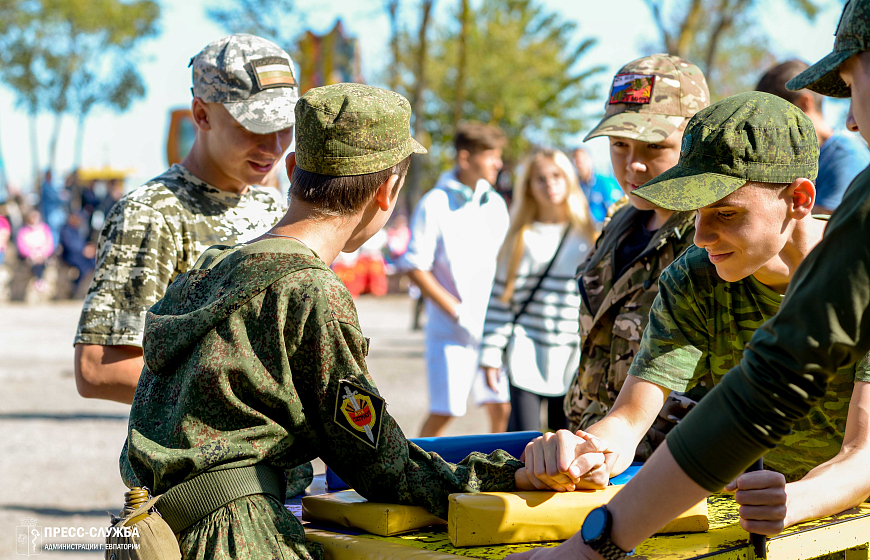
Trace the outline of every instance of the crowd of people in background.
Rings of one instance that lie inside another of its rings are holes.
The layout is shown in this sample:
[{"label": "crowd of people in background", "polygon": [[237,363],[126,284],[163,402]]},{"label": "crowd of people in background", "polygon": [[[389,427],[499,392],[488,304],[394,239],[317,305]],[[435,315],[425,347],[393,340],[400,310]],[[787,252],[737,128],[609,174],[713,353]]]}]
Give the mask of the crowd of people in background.
[{"label": "crowd of people in background", "polygon": [[39,187],[32,192],[24,193],[16,187],[8,185],[0,202],[0,300],[19,300],[32,301],[83,297],[95,267],[96,246],[106,214],[123,195],[124,183],[118,178],[82,180],[76,171],[71,172],[61,183],[56,180],[50,169],[44,175]]}]

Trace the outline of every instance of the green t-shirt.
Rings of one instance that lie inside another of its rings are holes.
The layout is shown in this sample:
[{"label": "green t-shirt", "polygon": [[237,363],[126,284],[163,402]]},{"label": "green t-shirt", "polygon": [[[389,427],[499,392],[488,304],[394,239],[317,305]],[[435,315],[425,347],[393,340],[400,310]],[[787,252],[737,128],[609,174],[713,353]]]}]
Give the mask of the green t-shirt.
[{"label": "green t-shirt", "polygon": [[[652,307],[648,326],[644,333],[640,351],[629,370],[629,374],[672,390],[684,391],[703,379],[718,383],[729,370],[740,362],[745,347],[755,331],[778,311],[783,297],[751,276],[736,282],[726,282],[719,277],[705,250],[693,246],[664,271],[659,280],[660,293]],[[765,455],[765,464],[784,474],[791,480],[800,478],[813,468],[835,456],[842,444],[849,404],[855,381],[870,381],[870,365],[866,356],[862,362],[838,371],[822,400],[810,410],[809,415],[796,423],[791,434],[787,435],[779,445]]]}]

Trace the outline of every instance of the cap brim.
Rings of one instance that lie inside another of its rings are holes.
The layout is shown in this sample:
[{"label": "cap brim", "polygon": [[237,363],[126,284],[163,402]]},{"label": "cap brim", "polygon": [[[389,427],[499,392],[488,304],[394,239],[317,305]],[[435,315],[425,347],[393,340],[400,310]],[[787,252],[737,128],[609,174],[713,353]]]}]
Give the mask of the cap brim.
[{"label": "cap brim", "polygon": [[684,121],[686,117],[646,113],[632,112],[622,112],[605,118],[584,138],[584,142],[600,136],[609,136],[626,138],[648,143],[660,142],[671,136]]},{"label": "cap brim", "polygon": [[786,88],[793,91],[807,89],[829,97],[842,98],[852,97],[850,89],[839,76],[839,66],[852,56],[860,51],[856,49],[834,51],[787,82]]},{"label": "cap brim", "polygon": [[661,174],[630,193],[665,209],[677,211],[692,211],[711,204],[727,196],[741,187],[748,181],[744,179],[715,173],[699,171],[677,165]]},{"label": "cap brim", "polygon": [[409,146],[411,149],[411,153],[424,154],[428,153],[428,150],[424,147],[416,140],[413,138],[409,138]]},{"label": "cap brim", "polygon": [[[227,110],[245,129],[256,134],[269,134],[289,128],[295,124],[295,107],[298,97],[293,89],[275,96],[271,91],[267,90],[248,100],[221,103]],[[289,90],[291,88],[281,88]]]}]

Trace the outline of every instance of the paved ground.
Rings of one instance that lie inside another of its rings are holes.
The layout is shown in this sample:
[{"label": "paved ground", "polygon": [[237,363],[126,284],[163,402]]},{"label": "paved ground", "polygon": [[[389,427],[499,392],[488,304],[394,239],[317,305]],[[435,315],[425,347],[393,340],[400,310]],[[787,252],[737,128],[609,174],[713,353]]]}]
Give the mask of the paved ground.
[{"label": "paved ground", "polygon": [[[126,435],[128,407],[117,403],[83,399],[76,393],[73,375],[73,348],[71,344],[80,309],[78,301],[35,306],[0,304],[0,419],[0,559],[22,557],[27,551],[17,549],[17,533],[24,517],[34,520],[37,526],[82,529],[86,537],[46,538],[44,542],[95,543],[103,540],[87,536],[91,530],[107,526],[107,510],[117,511],[123,503],[124,488],[117,470],[118,455]],[[381,299],[363,297],[357,302],[363,331],[373,339],[367,364],[389,406],[389,410],[410,437],[417,436],[428,406],[421,332],[410,332],[412,302],[404,296],[389,296]],[[488,423],[482,410],[469,405],[469,414],[451,425],[449,435],[479,433]],[[41,552],[41,558],[102,558],[102,552]],[[314,468],[322,471],[322,463]]]}]

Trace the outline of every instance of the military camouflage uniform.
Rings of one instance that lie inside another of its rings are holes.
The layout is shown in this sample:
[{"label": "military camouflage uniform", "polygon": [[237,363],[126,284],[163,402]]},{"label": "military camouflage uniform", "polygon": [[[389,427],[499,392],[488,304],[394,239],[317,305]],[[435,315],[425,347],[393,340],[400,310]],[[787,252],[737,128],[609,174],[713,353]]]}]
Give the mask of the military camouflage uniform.
[{"label": "military camouflage uniform", "polygon": [[647,323],[650,308],[658,292],[657,280],[664,269],[692,243],[694,232],[694,215],[688,212],[674,213],[655,234],[642,254],[617,279],[613,261],[615,252],[633,227],[637,227],[650,214],[627,204],[617,211],[599,239],[593,252],[580,267],[578,282],[583,303],[580,309],[581,356],[579,369],[565,398],[565,412],[572,430],[585,429],[601,419],[608,411],[625,381],[631,363],[639,349],[642,335]]},{"label": "military camouflage uniform", "polygon": [[283,214],[283,204],[278,192],[270,188],[251,187],[242,195],[217,189],[194,176],[181,165],[174,165],[169,170],[122,198],[108,214],[99,242],[95,275],[84,303],[75,340],[76,344],[141,346],[146,311],[162,297],[168,285],[177,275],[187,271],[205,249],[212,245],[245,241],[255,238],[274,225]]},{"label": "military camouflage uniform", "polygon": [[[514,472],[523,464],[501,451],[488,456],[473,454],[456,466],[409,443],[390,415],[383,414],[376,448],[337,423],[340,383],[347,381],[377,394],[365,364],[368,342],[361,332],[353,300],[341,282],[317,256],[296,241],[276,238],[234,248],[212,247],[190,272],[177,278],[161,301],[148,312],[144,349],[146,366],[140,379],[130,417],[128,436],[120,461],[122,477],[127,486],[147,485],[156,494],[209,469],[248,466],[262,461],[286,469],[319,457],[369,500],[419,505],[445,519],[449,493],[514,490]],[[305,543],[302,527],[280,504],[261,494],[238,499],[210,514],[179,535],[184,558],[321,558],[319,546]]]},{"label": "military camouflage uniform", "polygon": [[[657,293],[656,283],[660,274],[693,240],[694,222],[692,213],[674,213],[656,233],[642,252],[627,266],[621,276],[614,268],[614,259],[632,230],[645,223],[652,212],[636,210],[626,197],[605,227],[592,253],[577,271],[583,305],[580,311],[581,356],[579,369],[563,402],[570,429],[587,428],[601,419],[612,405],[623,384],[647,322],[649,309]],[[655,54],[628,63],[617,72],[605,105],[605,116],[584,140],[602,136],[625,138],[648,143],[660,142],[673,135],[686,120],[709,103],[709,93],[705,78],[698,67],[684,59],[666,54]],[[638,448],[638,459],[645,459],[651,452],[657,442],[647,437]]]},{"label": "military camouflage uniform", "polygon": [[[644,334],[640,349],[628,374],[675,391],[687,391],[699,377],[711,372],[715,384],[733,367],[738,364],[745,347],[758,327],[777,313],[783,297],[751,276],[736,282],[726,282],[719,277],[705,250],[693,246],[662,273],[659,283],[660,295],[652,306],[649,325]],[[789,435],[778,446],[765,455],[765,466],[781,472],[790,480],[800,479],[811,469],[833,458],[841,448],[854,381],[870,381],[870,356],[858,364],[838,370],[830,382],[824,397],[810,411],[807,417],[798,421]]]}]

